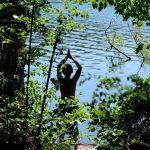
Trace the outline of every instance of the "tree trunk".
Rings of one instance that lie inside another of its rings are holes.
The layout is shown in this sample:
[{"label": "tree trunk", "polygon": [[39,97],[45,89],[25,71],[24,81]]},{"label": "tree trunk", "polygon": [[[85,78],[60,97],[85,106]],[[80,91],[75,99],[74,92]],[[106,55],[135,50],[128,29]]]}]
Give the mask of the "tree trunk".
[{"label": "tree trunk", "polygon": [[[25,128],[25,123],[23,122],[19,122],[21,127],[20,130],[22,131],[16,131],[17,128],[15,119],[23,119],[25,112],[23,108],[25,107],[25,100],[24,93],[25,95],[24,75],[24,71],[26,59],[25,42],[25,38],[22,37],[22,33],[27,30],[27,25],[22,21],[18,20],[19,17],[22,16],[24,17],[26,14],[26,9],[24,6],[20,5],[14,0],[11,2],[11,0],[10,1],[12,5],[5,6],[1,9],[0,10],[0,122],[2,125],[0,128],[0,145],[3,145],[7,150],[7,147],[12,149],[16,149],[16,147],[19,149],[25,149],[28,145],[26,141],[27,141],[27,136],[22,134],[22,133]],[[19,108],[18,106],[19,103]]]},{"label": "tree trunk", "polygon": [[0,29],[1,27],[0,34],[0,65],[1,63],[0,72],[0,81],[1,79],[0,86],[0,104],[2,108],[4,104],[5,106],[6,99],[12,100],[16,100],[16,99],[22,103],[24,103],[22,97],[20,93],[24,92],[24,70],[26,54],[25,55],[24,45],[25,41],[23,39],[21,35],[22,32],[27,29],[25,24],[21,21],[18,21],[16,17],[21,15],[25,15],[25,9],[23,6],[19,5],[14,5],[10,6],[4,7],[3,8],[0,12]]}]

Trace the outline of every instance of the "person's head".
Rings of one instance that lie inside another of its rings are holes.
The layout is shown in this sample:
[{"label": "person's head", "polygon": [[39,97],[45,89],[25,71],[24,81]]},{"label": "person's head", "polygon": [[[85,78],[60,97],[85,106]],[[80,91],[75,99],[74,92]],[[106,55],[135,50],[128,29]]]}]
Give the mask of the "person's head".
[{"label": "person's head", "polygon": [[65,77],[69,77],[71,74],[72,72],[73,74],[73,69],[71,65],[69,64],[65,64],[62,70],[62,71],[65,76]]}]

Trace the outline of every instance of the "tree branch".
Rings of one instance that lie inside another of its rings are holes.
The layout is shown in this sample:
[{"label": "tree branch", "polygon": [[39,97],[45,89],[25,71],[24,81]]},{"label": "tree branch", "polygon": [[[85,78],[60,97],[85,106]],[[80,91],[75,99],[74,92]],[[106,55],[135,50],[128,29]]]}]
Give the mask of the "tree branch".
[{"label": "tree branch", "polygon": [[48,87],[51,74],[52,67],[55,53],[56,51],[57,45],[59,42],[59,38],[61,34],[61,33],[60,29],[56,35],[56,38],[53,48],[52,56],[50,60],[49,69],[47,79],[45,90],[45,91],[42,103],[41,111],[39,121],[39,128],[37,130],[37,135],[40,136],[41,132],[42,121],[43,119],[43,115],[45,107],[46,100],[47,96]]},{"label": "tree branch", "polygon": [[123,55],[127,58],[127,61],[130,61],[131,59],[131,57],[130,57],[120,50],[114,45],[112,44],[108,36],[107,31],[110,27],[111,25],[111,20],[110,23],[108,27],[106,28],[105,33],[106,36],[109,44],[110,44],[111,48],[113,48]]},{"label": "tree branch", "polygon": [[[135,37],[131,29],[129,23],[128,26],[130,32],[133,37],[133,38],[135,42],[137,46],[138,44],[136,37],[136,35]],[[140,52],[141,54],[144,59],[144,56],[140,50]]]},{"label": "tree branch", "polygon": [[34,11],[35,5],[35,0],[33,0],[33,6],[32,10],[31,23],[30,33],[29,44],[28,59],[28,69],[27,80],[26,95],[26,119],[28,116],[28,107],[29,103],[28,105],[28,101],[29,93],[28,95],[29,90],[29,86],[30,72],[31,58],[31,51],[32,39],[33,25],[34,17],[34,13],[35,9]]},{"label": "tree branch", "polygon": [[[140,71],[144,64],[145,58],[142,52],[140,50],[140,54],[141,54],[143,59],[142,60],[140,67],[137,73],[137,75],[138,75]],[[130,32],[133,37],[133,38],[135,42],[137,46],[138,44],[136,37],[136,35],[135,37],[131,29],[129,23],[128,26]]]}]

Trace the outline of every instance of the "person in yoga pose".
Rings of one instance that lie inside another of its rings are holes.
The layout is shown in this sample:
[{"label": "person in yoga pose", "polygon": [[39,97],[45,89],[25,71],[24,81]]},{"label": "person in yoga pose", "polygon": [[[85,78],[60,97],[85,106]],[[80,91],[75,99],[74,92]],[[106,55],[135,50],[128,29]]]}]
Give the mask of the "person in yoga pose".
[{"label": "person in yoga pose", "polygon": [[[70,52],[70,51],[69,49],[67,55],[58,65],[57,70],[57,74],[58,82],[60,83],[60,87],[61,97],[62,99],[69,98],[67,99],[72,98],[74,98],[75,97],[76,85],[79,78],[81,74],[82,68],[82,67],[79,63],[79,62],[75,60],[72,56]],[[73,73],[73,69],[71,65],[69,64],[65,64],[65,65],[64,64],[67,60],[69,58],[75,63],[78,68],[74,76],[71,79],[71,74]],[[60,74],[63,73],[64,75],[64,76],[63,78],[62,74]],[[65,66],[62,68],[62,65],[63,65]],[[61,72],[61,67],[62,69],[62,71],[63,72]]]},{"label": "person in yoga pose", "polygon": [[[58,64],[57,71],[57,75],[58,81],[60,85],[61,98],[64,102],[63,104],[59,104],[58,106],[60,113],[60,115],[64,115],[66,113],[72,113],[73,111],[78,109],[78,106],[75,101],[75,97],[76,85],[79,78],[81,74],[82,68],[82,67],[79,63],[79,62],[75,60],[72,56],[70,52],[70,50],[68,50],[68,52],[65,58]],[[79,133],[78,131],[77,122],[74,122],[74,124],[68,124],[68,133],[74,137],[74,139],[77,139]],[[70,59],[75,63],[77,67],[77,71],[75,73],[73,77],[71,77],[71,75],[73,72],[73,68],[70,64],[66,64],[64,63],[68,60],[66,59]],[[58,122],[58,126],[60,126],[59,124]],[[62,137],[61,137],[62,139],[64,138]],[[63,76],[62,74],[63,72]],[[73,106],[72,104],[73,102]]]}]

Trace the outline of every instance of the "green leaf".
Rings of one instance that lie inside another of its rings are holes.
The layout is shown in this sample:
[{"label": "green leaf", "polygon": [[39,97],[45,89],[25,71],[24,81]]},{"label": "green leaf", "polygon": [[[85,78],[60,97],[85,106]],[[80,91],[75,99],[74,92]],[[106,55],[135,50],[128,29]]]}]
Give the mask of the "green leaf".
[{"label": "green leaf", "polygon": [[81,5],[82,4],[82,0],[77,0],[77,2]]},{"label": "green leaf", "polygon": [[0,11],[4,8],[3,4],[0,4]]},{"label": "green leaf", "polygon": [[99,4],[95,3],[91,5],[94,7],[92,8],[97,9],[98,7],[98,5]]},{"label": "green leaf", "polygon": [[90,0],[91,3],[94,4],[96,3],[96,0]]},{"label": "green leaf", "polygon": [[15,31],[15,29],[14,28],[10,28],[10,33],[14,33]]},{"label": "green leaf", "polygon": [[142,27],[143,25],[143,21],[138,21],[137,23],[138,27]]},{"label": "green leaf", "polygon": [[137,43],[137,46],[135,50],[136,55],[137,54],[141,51],[143,50],[144,43],[143,45],[143,43],[139,43],[138,45]]},{"label": "green leaf", "polygon": [[18,19],[20,17],[16,15],[13,15],[14,20],[15,19]]}]

